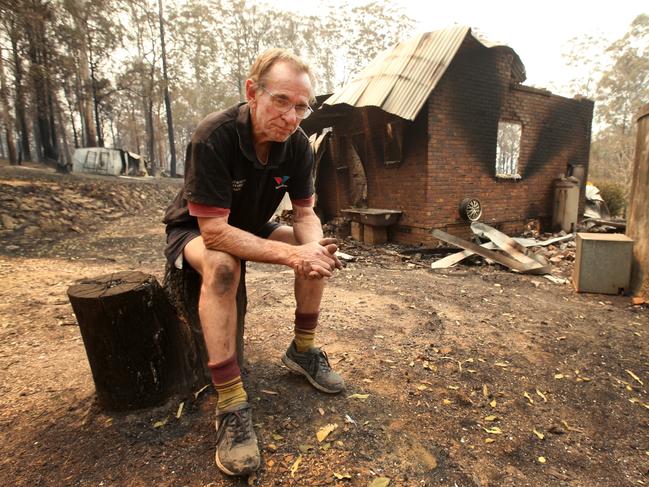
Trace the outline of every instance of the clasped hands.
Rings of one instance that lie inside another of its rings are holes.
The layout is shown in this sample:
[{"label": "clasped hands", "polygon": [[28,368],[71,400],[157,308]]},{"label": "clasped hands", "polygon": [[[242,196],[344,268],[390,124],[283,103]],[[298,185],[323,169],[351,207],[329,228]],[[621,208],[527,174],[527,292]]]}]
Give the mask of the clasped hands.
[{"label": "clasped hands", "polygon": [[336,238],[324,238],[319,241],[301,245],[295,247],[296,254],[294,262],[292,266],[297,277],[305,279],[320,279],[324,277],[332,277],[334,269],[342,269],[342,263],[335,254],[338,248]]}]

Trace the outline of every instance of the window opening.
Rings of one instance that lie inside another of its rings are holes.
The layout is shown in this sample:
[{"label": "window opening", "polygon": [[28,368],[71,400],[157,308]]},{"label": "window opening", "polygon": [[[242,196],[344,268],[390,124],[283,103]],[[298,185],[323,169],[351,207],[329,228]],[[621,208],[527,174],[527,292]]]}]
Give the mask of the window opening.
[{"label": "window opening", "polygon": [[520,153],[520,147],[522,132],[522,125],[518,122],[499,122],[498,126],[498,130],[495,173],[496,177],[503,178],[520,179],[521,177],[518,171],[518,164]]}]

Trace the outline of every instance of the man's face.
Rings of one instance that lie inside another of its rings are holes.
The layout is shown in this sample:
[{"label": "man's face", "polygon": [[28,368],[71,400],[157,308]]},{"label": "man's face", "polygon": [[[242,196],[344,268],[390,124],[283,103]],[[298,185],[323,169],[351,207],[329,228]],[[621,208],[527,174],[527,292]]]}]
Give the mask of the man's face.
[{"label": "man's face", "polygon": [[279,62],[273,65],[263,80],[259,83],[263,88],[255,89],[255,85],[251,80],[247,80],[246,87],[246,92],[251,111],[254,138],[256,143],[273,142],[284,142],[295,132],[301,120],[297,115],[295,109],[291,108],[287,111],[278,108],[273,100],[273,96],[292,105],[307,106],[311,92],[311,83],[308,75],[303,72],[297,72],[292,64],[285,62]]}]

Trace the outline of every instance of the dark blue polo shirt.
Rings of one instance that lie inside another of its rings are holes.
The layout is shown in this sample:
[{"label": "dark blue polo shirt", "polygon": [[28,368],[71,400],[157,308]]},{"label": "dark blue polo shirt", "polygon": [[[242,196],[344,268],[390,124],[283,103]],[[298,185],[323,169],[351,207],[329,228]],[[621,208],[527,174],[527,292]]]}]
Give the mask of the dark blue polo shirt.
[{"label": "dark blue polo shirt", "polygon": [[283,143],[272,143],[267,164],[263,165],[259,162],[254,149],[249,105],[244,103],[209,115],[199,123],[186,150],[184,186],[167,210],[163,221],[167,226],[167,233],[174,227],[198,228],[197,219],[189,214],[187,201],[204,205],[230,209],[228,224],[252,233],[257,233],[272,216],[287,190],[292,200],[310,198],[314,194],[313,177],[313,155],[307,136],[300,128]]}]

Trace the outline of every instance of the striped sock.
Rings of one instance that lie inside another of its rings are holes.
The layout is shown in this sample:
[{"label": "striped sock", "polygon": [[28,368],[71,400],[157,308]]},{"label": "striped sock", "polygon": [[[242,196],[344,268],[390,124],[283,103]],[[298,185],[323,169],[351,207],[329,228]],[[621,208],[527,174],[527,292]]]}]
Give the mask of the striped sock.
[{"label": "striped sock", "polygon": [[243,386],[240,370],[237,361],[237,357],[235,353],[231,358],[219,363],[208,363],[212,377],[212,381],[217,392],[218,399],[217,404],[217,409],[222,411],[247,401],[247,394]]},{"label": "striped sock", "polygon": [[319,312],[313,313],[298,313],[296,310],[295,317],[295,328],[294,328],[296,348],[298,352],[303,352],[307,351],[314,346],[315,328],[317,328]]}]

